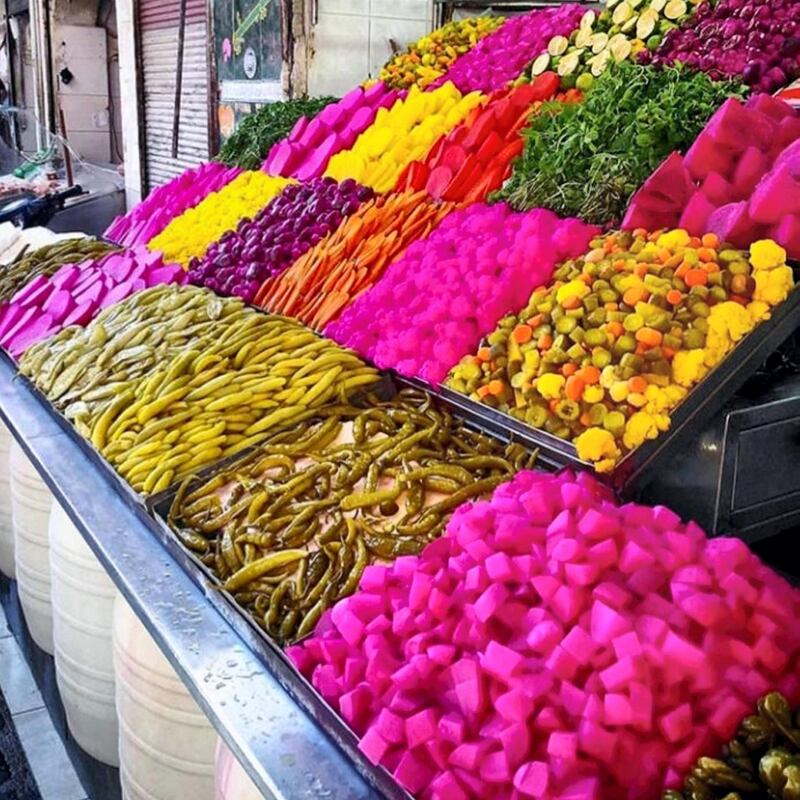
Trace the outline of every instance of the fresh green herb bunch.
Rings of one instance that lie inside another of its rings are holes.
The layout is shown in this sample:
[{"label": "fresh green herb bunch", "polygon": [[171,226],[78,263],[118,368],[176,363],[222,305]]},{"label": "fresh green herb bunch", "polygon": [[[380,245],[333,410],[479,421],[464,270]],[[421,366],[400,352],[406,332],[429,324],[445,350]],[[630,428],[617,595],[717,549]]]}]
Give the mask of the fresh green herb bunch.
[{"label": "fresh green herb bunch", "polygon": [[306,97],[271,103],[248,115],[224,144],[216,159],[229,166],[237,166],[243,169],[250,170],[259,168],[273,144],[286,137],[301,117],[313,118],[329,104],[337,102],[338,98],[327,96],[315,98]]},{"label": "fresh green herb bunch", "polygon": [[576,216],[596,224],[618,224],[631,196],[665,157],[672,151],[685,151],[726,97],[745,95],[746,89],[739,81],[713,82],[705,73],[692,73],[679,67],[658,70],[624,61],[607,69],[595,83],[583,103],[568,105],[553,103],[532,117],[525,134],[525,151],[517,162],[511,180],[494,198],[508,201],[517,211],[546,206],[564,216]]}]

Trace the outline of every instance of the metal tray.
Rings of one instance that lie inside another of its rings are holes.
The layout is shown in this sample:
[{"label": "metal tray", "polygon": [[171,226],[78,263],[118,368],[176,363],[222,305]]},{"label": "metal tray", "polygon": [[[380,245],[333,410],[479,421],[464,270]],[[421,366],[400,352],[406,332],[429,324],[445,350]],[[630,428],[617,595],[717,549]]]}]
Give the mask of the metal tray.
[{"label": "metal tray", "polygon": [[[156,534],[183,569],[198,583],[206,587],[209,600],[277,678],[283,687],[310,715],[353,762],[357,770],[368,783],[391,800],[412,800],[411,795],[401,788],[385,768],[373,766],[358,748],[358,737],[347,724],[297,669],[285,653],[245,610],[238,605],[231,594],[221,589],[221,583],[211,570],[193,553],[183,547],[167,523],[167,516],[178,486],[174,486],[148,500],[147,506],[155,524]],[[470,409],[441,396],[437,400],[467,427],[507,443],[517,442],[533,450],[537,449],[527,438],[518,436],[506,427],[487,423]],[[392,379],[393,395],[401,387],[415,387],[430,392],[430,388],[425,384],[399,377]],[[204,470],[191,485],[195,486],[212,476],[223,465],[219,463]],[[237,455],[234,459],[243,458],[252,449]]]},{"label": "metal tray", "polygon": [[[647,441],[623,457],[612,472],[605,474],[597,473],[596,477],[613,488],[622,499],[632,499],[655,475],[685,443],[687,439],[699,435],[707,424],[764,363],[800,326],[800,284],[790,292],[787,299],[773,310],[770,319],[762,322],[736,345],[732,351],[687,394],[686,398],[671,412],[671,427],[655,439]],[[491,430],[506,430],[518,440],[539,449],[539,461],[552,468],[566,467],[594,472],[593,464],[579,458],[574,444],[531,427],[507,414],[480,403],[443,385],[436,388],[416,379],[415,384],[458,406]],[[792,262],[796,282],[800,280],[800,264]]]},{"label": "metal tray", "polygon": [[27,377],[18,372],[18,363],[4,350],[0,347],[0,361],[10,365],[15,372],[14,380],[23,384],[28,392],[35,397],[37,401],[47,408],[51,415],[69,437],[73,441],[78,445],[97,468],[106,475],[110,482],[116,485],[118,493],[123,497],[129,507],[140,510],[146,510],[145,498],[137,493],[116,471],[111,464],[90,441],[79,434],[73,425],[37,386]]}]

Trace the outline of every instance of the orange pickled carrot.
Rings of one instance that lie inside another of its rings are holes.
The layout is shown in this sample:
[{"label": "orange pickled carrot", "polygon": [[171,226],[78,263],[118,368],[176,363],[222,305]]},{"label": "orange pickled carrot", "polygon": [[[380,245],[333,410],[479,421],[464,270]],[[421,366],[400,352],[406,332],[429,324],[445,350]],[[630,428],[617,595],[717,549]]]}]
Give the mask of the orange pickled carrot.
[{"label": "orange pickled carrot", "polygon": [[582,397],[585,386],[584,381],[575,374],[567,379],[565,387],[565,393],[568,399],[578,402]]},{"label": "orange pickled carrot", "polygon": [[635,376],[628,379],[627,385],[630,392],[642,394],[646,391],[648,385],[646,380],[640,376]]},{"label": "orange pickled carrot", "polygon": [[637,341],[649,347],[655,347],[661,344],[663,337],[662,333],[654,328],[643,327],[636,331],[635,337]]}]

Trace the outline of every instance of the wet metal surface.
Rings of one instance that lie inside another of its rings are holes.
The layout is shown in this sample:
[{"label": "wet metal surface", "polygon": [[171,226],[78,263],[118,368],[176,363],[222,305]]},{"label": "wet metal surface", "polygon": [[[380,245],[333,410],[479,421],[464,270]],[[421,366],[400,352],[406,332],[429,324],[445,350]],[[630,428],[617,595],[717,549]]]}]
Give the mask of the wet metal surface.
[{"label": "wet metal surface", "polygon": [[135,509],[110,484],[85,451],[72,440],[47,408],[18,379],[6,358],[0,361],[0,414],[111,577],[231,749],[238,756],[262,794],[282,800],[355,800],[380,797],[357,773],[349,761],[286,692],[207,599],[202,589],[179,567],[143,521],[143,508]]}]

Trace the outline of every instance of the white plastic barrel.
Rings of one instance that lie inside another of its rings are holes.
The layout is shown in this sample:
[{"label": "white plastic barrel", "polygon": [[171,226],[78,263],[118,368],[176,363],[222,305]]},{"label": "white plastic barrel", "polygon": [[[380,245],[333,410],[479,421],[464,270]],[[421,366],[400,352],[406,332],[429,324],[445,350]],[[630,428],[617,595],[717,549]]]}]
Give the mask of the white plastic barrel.
[{"label": "white plastic barrel", "polygon": [[50,491],[15,440],[11,445],[9,458],[16,573],[20,602],[31,636],[39,647],[49,653],[53,654],[52,625],[51,584],[49,556],[48,523],[52,499]]},{"label": "white plastic barrel", "polygon": [[214,796],[214,758],[217,734],[154,642],[125,601],[118,595],[115,602],[113,635],[116,684],[116,700],[119,723],[120,778],[124,800],[212,800]]},{"label": "white plastic barrel", "polygon": [[112,633],[115,587],[94,555],[59,503],[53,502],[49,524],[52,589],[54,654],[57,680],[70,732],[82,749],[101,762],[114,766],[118,765],[118,731],[115,701]]},{"label": "white plastic barrel", "polygon": [[237,759],[220,738],[217,746],[215,768],[215,800],[265,800],[265,796],[258,790]]},{"label": "white plastic barrel", "polygon": [[14,550],[14,538],[12,522],[9,451],[11,445],[12,437],[4,424],[0,421],[0,572],[6,576],[13,579],[15,575]]}]

